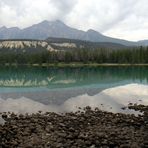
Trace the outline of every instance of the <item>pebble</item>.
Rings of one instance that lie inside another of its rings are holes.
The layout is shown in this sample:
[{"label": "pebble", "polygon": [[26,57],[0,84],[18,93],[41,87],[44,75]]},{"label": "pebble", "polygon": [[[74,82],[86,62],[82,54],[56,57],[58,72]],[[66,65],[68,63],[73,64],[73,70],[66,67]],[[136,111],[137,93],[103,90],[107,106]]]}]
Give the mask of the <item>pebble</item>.
[{"label": "pebble", "polygon": [[109,112],[102,111],[97,108],[93,110],[88,106],[81,112],[60,114],[52,113],[44,113],[40,112],[36,114],[17,115],[13,113],[0,113],[5,123],[0,125],[0,148],[17,148],[15,147],[24,148],[33,148],[31,147],[40,148],[96,148],[100,147],[105,148],[111,147],[116,148],[120,147],[127,148],[131,148],[148,147],[148,106],[132,104],[129,104],[129,109],[134,109],[143,112],[143,114],[138,116],[127,114],[118,113],[116,114]]}]

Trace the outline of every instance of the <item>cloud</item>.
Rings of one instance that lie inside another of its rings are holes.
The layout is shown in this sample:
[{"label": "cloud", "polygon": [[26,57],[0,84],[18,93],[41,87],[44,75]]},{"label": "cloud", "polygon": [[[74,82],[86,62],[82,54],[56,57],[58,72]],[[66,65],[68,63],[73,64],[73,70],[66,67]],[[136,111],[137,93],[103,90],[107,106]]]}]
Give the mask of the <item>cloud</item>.
[{"label": "cloud", "polygon": [[26,0],[14,0],[12,4],[12,1],[10,0],[1,0],[0,3],[0,26],[5,25],[9,27],[16,26],[23,27],[21,28],[26,27],[35,23],[37,23],[46,19],[49,20],[61,19],[65,17],[64,16],[68,14],[69,11],[71,11],[75,4],[77,0],[73,0],[72,2],[68,0]]},{"label": "cloud", "polygon": [[20,28],[26,27],[44,20],[54,20],[59,19],[71,26],[80,29],[87,30],[91,28],[96,30],[106,35],[132,40],[135,40],[148,38],[148,28],[147,30],[148,22],[148,12],[147,14],[148,6],[148,0],[126,0],[128,1],[122,0],[20,0],[0,0],[0,26],[5,25],[9,27],[16,26],[22,27]]},{"label": "cloud", "polygon": [[54,6],[60,11],[58,12],[62,12],[62,14],[68,15],[68,12],[71,12],[76,4],[77,4],[78,0],[72,0],[74,1],[66,0],[50,0],[49,4],[50,3],[54,4],[52,5]]},{"label": "cloud", "polygon": [[105,2],[102,0],[97,0],[99,1],[93,0],[83,0],[79,1],[75,8],[67,18],[67,21],[74,23],[77,26],[78,23],[79,25],[82,29],[87,30],[89,25],[90,28],[98,29],[96,30],[102,31],[109,26],[111,27],[111,25],[115,23],[122,17],[123,13],[124,12],[120,12],[119,14],[119,3],[115,2],[115,0],[111,0],[107,2]]},{"label": "cloud", "polygon": [[111,27],[107,30],[104,31],[105,34],[113,37],[124,38],[124,39],[129,38],[127,39],[131,40],[148,39],[148,12],[147,14],[148,6],[148,1],[144,0],[138,1],[139,0],[135,0],[135,4],[134,2],[133,5],[129,5],[126,7],[132,8],[129,11],[121,21],[117,21],[119,22],[115,24],[117,25],[112,26],[112,29]]},{"label": "cloud", "polygon": [[27,113],[25,112],[31,113],[35,113],[39,111],[48,112],[46,111],[55,112],[66,112],[77,111],[79,107],[84,108],[82,107],[91,106],[94,110],[95,106],[102,110],[118,113],[118,112],[129,113],[136,113],[131,110],[122,110],[121,108],[126,106],[130,103],[134,103],[148,105],[148,99],[147,101],[148,95],[148,86],[139,84],[127,84],[129,85],[119,86],[112,88],[107,89],[93,96],[86,94],[70,98],[60,105],[54,104],[44,104],[28,98],[23,97],[15,99],[9,98],[5,100],[4,100],[0,98],[0,112],[6,112],[8,111],[18,113]]}]

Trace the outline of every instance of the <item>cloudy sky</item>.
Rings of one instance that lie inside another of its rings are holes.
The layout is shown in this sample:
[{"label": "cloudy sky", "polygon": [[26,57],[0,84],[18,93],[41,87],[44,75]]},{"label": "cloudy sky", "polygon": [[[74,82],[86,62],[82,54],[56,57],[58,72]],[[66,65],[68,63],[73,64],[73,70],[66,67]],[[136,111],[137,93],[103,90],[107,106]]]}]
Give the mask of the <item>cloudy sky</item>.
[{"label": "cloudy sky", "polygon": [[16,26],[23,28],[42,21],[45,20],[57,20],[57,19],[61,20],[70,26],[73,27],[84,30],[88,30],[90,28],[94,29],[106,35],[113,37],[137,41],[136,40],[148,39],[148,0],[0,0],[0,27],[5,26],[9,27]]}]

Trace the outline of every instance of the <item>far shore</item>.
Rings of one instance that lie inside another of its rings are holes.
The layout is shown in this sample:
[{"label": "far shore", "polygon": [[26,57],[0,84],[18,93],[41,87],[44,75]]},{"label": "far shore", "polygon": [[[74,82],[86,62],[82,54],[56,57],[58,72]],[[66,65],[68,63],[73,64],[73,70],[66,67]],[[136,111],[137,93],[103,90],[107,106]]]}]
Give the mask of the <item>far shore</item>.
[{"label": "far shore", "polygon": [[99,67],[103,66],[105,67],[118,66],[116,67],[121,66],[125,67],[128,66],[148,66],[148,63],[143,64],[139,64],[123,63],[82,63],[78,62],[66,63],[58,62],[60,63],[51,63],[35,64],[15,64],[17,63],[8,64],[10,63],[0,64],[0,66],[26,66],[41,67],[39,66],[44,67],[86,67],[84,66],[89,67]]}]

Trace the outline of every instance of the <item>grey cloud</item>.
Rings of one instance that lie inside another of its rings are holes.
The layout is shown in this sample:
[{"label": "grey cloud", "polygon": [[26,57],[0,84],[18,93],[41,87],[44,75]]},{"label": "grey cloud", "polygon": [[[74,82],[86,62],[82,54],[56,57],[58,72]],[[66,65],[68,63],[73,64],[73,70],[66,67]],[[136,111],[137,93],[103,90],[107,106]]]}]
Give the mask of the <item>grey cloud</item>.
[{"label": "grey cloud", "polygon": [[8,6],[9,7],[13,9],[14,9],[18,10],[15,12],[19,11],[20,13],[19,9],[23,6],[21,6],[23,3],[22,4],[23,0],[22,1],[18,0],[20,1],[16,0],[11,1],[13,0],[1,0],[0,3],[0,7]]},{"label": "grey cloud", "polygon": [[20,4],[21,2],[22,1],[15,0],[11,1],[13,0],[1,0],[0,3],[1,4],[3,4],[11,6],[16,6]]},{"label": "grey cloud", "polygon": [[[18,25],[22,27],[26,27],[26,24],[30,25],[36,23],[45,19],[52,20],[59,19],[64,20],[67,15],[72,11],[78,0],[37,0],[1,0],[0,3],[0,13],[1,11],[0,18],[0,26],[4,25],[8,26],[12,26],[14,24]],[[12,16],[11,13],[11,12],[6,13],[7,10],[5,10],[6,8],[10,10],[8,11],[12,11],[16,14]],[[11,19],[13,20],[10,20]],[[19,25],[20,24],[22,25]]]},{"label": "grey cloud", "polygon": [[[100,32],[104,32],[110,29],[115,26],[116,26],[122,21],[129,17],[133,12],[133,9],[136,4],[136,1],[134,0],[124,1],[126,0],[110,0],[110,3],[105,3],[104,1],[105,5],[108,5],[108,9],[107,9],[103,11],[107,11],[106,13],[102,14],[100,14],[99,10],[97,11],[94,10],[90,13],[89,11],[87,15],[89,16],[90,15],[96,17],[96,18],[98,21],[98,28],[96,27]],[[101,22],[99,22],[101,18],[106,18]],[[101,11],[104,9],[102,8],[100,11]],[[89,19],[89,17],[86,18]],[[98,19],[97,17],[98,15]]]},{"label": "grey cloud", "polygon": [[57,18],[54,19],[64,19],[73,9],[77,3],[78,0],[52,0],[48,2],[51,3],[52,3],[54,7],[58,10],[58,13]]},{"label": "grey cloud", "polygon": [[52,0],[48,3],[50,3],[50,2],[54,4],[55,6],[56,7],[62,11],[66,11],[67,12],[72,11],[72,8],[76,5],[78,0],[71,0],[73,1],[69,0]]},{"label": "grey cloud", "polygon": [[[148,38],[147,32],[148,32],[147,25],[148,27],[148,12],[147,14],[148,6],[148,1],[146,0],[89,0],[0,0],[0,26],[4,25],[10,27],[14,26],[18,26],[23,28],[47,19],[48,20],[54,20],[59,19],[63,21],[69,25],[83,30],[87,30],[91,28],[110,36],[124,38],[132,40],[138,39],[138,35],[132,37],[130,33],[132,29],[135,35],[139,33],[141,29],[142,34],[140,35],[144,38]],[[126,32],[126,34],[123,33]]]},{"label": "grey cloud", "polygon": [[133,9],[136,4],[135,0],[126,1],[124,0],[119,0],[118,5],[118,11],[115,13],[117,13],[117,17],[116,17],[111,21],[110,21],[102,27],[100,31],[103,32],[104,32],[119,24],[119,23],[129,17],[131,13],[132,14],[133,13]]},{"label": "grey cloud", "polygon": [[130,1],[131,3],[126,4],[126,0],[124,5],[121,5],[125,7],[123,8],[129,9],[128,13],[123,17],[125,18],[119,21],[114,25],[106,30],[104,30],[105,35],[109,35],[109,36],[121,38],[125,39],[134,40],[136,41],[140,39],[148,39],[148,27],[147,29],[148,23],[148,12],[147,14],[148,6],[148,1],[146,0],[142,0],[140,1],[136,0],[132,2]]}]

